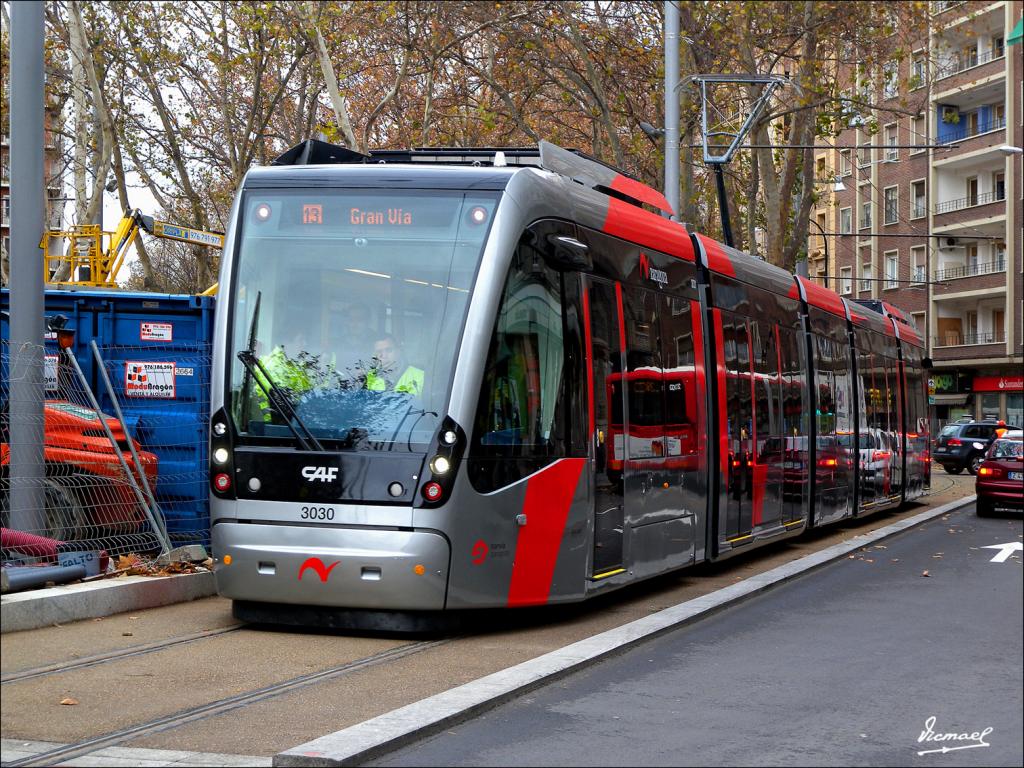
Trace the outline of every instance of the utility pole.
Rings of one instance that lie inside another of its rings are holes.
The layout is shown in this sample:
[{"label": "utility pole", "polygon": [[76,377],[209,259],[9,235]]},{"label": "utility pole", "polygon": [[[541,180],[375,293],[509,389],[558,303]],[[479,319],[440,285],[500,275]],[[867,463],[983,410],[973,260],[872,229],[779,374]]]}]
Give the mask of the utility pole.
[{"label": "utility pole", "polygon": [[10,63],[12,72],[10,109],[11,147],[10,362],[10,489],[11,525],[14,530],[43,531],[46,527],[44,477],[44,359],[43,348],[44,318],[42,254],[39,245],[44,229],[45,199],[44,180],[44,9],[42,0],[11,3]]},{"label": "utility pole", "polygon": [[679,145],[680,131],[680,118],[678,86],[679,82],[679,51],[680,17],[678,6],[675,0],[671,0],[665,4],[664,40],[665,58],[664,90],[665,94],[665,143],[664,147],[665,159],[664,189],[666,198],[674,211],[676,220],[680,219],[680,149]]}]

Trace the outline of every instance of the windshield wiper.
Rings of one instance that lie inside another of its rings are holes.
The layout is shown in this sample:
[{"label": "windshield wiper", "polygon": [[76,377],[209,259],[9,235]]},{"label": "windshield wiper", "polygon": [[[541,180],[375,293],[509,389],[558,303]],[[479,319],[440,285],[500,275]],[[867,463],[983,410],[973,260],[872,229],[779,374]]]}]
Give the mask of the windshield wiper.
[{"label": "windshield wiper", "polygon": [[[246,368],[252,378],[263,390],[267,397],[270,404],[285,420],[303,450],[323,452],[325,449],[299,417],[296,412],[289,398],[274,381],[262,364],[250,350],[242,350],[237,353],[238,358]],[[296,428],[297,423],[303,432]]]}]

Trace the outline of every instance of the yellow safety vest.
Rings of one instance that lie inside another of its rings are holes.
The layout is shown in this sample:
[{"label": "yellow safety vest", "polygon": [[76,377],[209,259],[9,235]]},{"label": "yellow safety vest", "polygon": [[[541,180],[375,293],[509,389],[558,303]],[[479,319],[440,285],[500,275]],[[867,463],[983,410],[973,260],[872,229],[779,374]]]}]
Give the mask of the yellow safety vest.
[{"label": "yellow safety vest", "polygon": [[[422,392],[424,380],[424,371],[412,366],[408,366],[392,389],[396,392],[402,392],[418,396]],[[374,370],[367,372],[366,383],[366,389],[373,391],[386,391],[388,388],[386,379]]]},{"label": "yellow safety vest", "polygon": [[[289,390],[297,396],[309,391],[313,388],[313,384],[307,371],[298,363],[288,357],[281,346],[259,360],[276,386]],[[271,421],[270,402],[264,390],[257,382],[256,387],[256,397],[260,408],[264,413],[264,421]],[[258,370],[256,376],[269,389],[269,383]]]}]

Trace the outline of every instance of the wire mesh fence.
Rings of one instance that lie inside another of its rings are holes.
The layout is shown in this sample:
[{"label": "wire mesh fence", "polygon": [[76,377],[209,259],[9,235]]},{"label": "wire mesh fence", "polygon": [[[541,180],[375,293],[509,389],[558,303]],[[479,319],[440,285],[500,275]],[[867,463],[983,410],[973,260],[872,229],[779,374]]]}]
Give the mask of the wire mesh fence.
[{"label": "wire mesh fence", "polygon": [[[173,546],[208,542],[207,473],[205,427],[208,417],[209,347],[199,343],[189,350],[177,349],[169,360],[142,346],[98,346],[93,356],[80,348],[76,357],[57,348],[24,346],[15,349],[5,340],[0,347],[0,365],[3,375],[0,390],[0,512],[3,528],[2,550],[5,564],[64,563],[70,554],[105,552],[108,556],[136,555],[148,561]],[[15,385],[15,377],[41,381],[44,398],[42,415],[38,410],[38,394]],[[41,424],[42,430],[23,429],[25,424]]]}]

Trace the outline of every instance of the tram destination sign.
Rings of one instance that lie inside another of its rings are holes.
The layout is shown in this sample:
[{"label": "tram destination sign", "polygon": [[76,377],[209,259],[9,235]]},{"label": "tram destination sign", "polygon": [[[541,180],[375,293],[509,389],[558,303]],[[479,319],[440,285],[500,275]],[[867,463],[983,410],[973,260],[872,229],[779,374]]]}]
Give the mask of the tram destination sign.
[{"label": "tram destination sign", "polygon": [[458,235],[473,240],[482,239],[486,233],[495,202],[493,197],[476,193],[432,191],[429,196],[421,193],[396,194],[390,189],[387,194],[373,194],[366,191],[336,193],[317,190],[284,194],[277,192],[275,197],[261,196],[252,198],[253,210],[263,207],[262,219],[253,215],[254,230],[265,236],[357,237],[369,237],[393,234],[405,238],[421,235],[430,237]]}]

